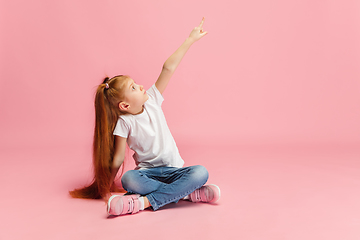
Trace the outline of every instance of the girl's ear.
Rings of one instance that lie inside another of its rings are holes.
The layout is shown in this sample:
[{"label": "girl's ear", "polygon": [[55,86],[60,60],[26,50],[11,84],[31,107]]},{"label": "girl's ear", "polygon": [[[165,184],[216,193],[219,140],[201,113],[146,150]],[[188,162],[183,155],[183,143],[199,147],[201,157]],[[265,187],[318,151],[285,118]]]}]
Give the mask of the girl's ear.
[{"label": "girl's ear", "polygon": [[128,103],[124,102],[120,102],[119,105],[119,109],[123,111],[128,111],[130,106]]}]

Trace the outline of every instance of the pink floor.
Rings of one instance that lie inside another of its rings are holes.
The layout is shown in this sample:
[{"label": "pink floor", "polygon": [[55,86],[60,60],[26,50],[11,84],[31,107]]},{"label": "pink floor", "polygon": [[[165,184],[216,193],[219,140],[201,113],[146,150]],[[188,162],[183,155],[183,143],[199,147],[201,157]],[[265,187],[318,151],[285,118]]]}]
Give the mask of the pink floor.
[{"label": "pink floor", "polygon": [[156,212],[146,210],[136,215],[111,218],[107,216],[104,202],[97,200],[82,200],[69,198],[68,190],[85,183],[92,176],[88,148],[56,148],[44,150],[30,149],[20,151],[7,149],[1,152],[1,168],[0,173],[2,194],[0,208],[0,239],[153,239],[280,239],[303,240],[317,239],[360,240],[360,146],[308,146],[251,147],[238,146],[226,151],[222,147],[206,146],[178,146],[187,165],[201,164],[207,167],[210,173],[209,182],[218,184],[222,191],[222,197],[217,205],[198,204],[182,201],[177,204],[171,204]]}]

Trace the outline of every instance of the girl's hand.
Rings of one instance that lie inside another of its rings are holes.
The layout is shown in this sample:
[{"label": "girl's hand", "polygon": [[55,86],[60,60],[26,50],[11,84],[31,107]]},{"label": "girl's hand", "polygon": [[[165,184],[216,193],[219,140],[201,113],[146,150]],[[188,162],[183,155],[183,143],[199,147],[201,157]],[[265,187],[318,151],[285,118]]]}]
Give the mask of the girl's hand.
[{"label": "girl's hand", "polygon": [[190,32],[189,39],[193,42],[194,42],[198,40],[207,34],[207,32],[202,30],[204,29],[202,28],[204,23],[205,18],[203,17],[201,22],[199,26],[194,28],[191,33]]},{"label": "girl's hand", "polygon": [[185,54],[188,50],[192,44],[207,34],[207,32],[204,32],[202,28],[205,18],[203,18],[199,26],[194,28],[190,34],[189,36],[177,50],[166,60],[163,66],[163,68],[155,84],[156,87],[162,95],[167,86],[170,79],[181,61]]}]

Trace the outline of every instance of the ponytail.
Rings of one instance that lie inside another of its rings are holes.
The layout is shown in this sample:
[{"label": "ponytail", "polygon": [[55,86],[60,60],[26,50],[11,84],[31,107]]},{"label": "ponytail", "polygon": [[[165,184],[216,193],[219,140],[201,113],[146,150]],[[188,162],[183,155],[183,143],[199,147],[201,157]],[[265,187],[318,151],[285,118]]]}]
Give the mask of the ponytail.
[{"label": "ponytail", "polygon": [[93,155],[94,177],[92,183],[88,186],[83,188],[70,191],[70,196],[77,198],[87,198],[94,199],[103,198],[110,193],[111,190],[124,192],[113,184],[114,189],[110,189],[111,185],[110,181],[111,175],[112,164],[114,153],[114,137],[113,133],[119,116],[123,114],[117,106],[123,97],[121,90],[125,82],[125,80],[129,77],[120,75],[111,79],[107,78],[104,79],[103,83],[98,86],[95,97],[95,124],[93,144]]}]

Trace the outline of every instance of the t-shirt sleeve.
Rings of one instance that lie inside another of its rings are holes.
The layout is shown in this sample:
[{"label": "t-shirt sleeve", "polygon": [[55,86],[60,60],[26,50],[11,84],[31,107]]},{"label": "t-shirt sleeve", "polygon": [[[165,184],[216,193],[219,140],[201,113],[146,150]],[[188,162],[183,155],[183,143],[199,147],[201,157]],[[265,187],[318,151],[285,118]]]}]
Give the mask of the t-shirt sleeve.
[{"label": "t-shirt sleeve", "polygon": [[156,103],[157,105],[161,106],[161,105],[164,100],[163,96],[162,95],[156,87],[155,84],[147,90],[147,94],[149,95],[149,99],[150,99]]},{"label": "t-shirt sleeve", "polygon": [[113,135],[116,135],[124,138],[128,138],[129,133],[130,129],[127,123],[120,117],[119,118],[116,125],[114,130]]}]

